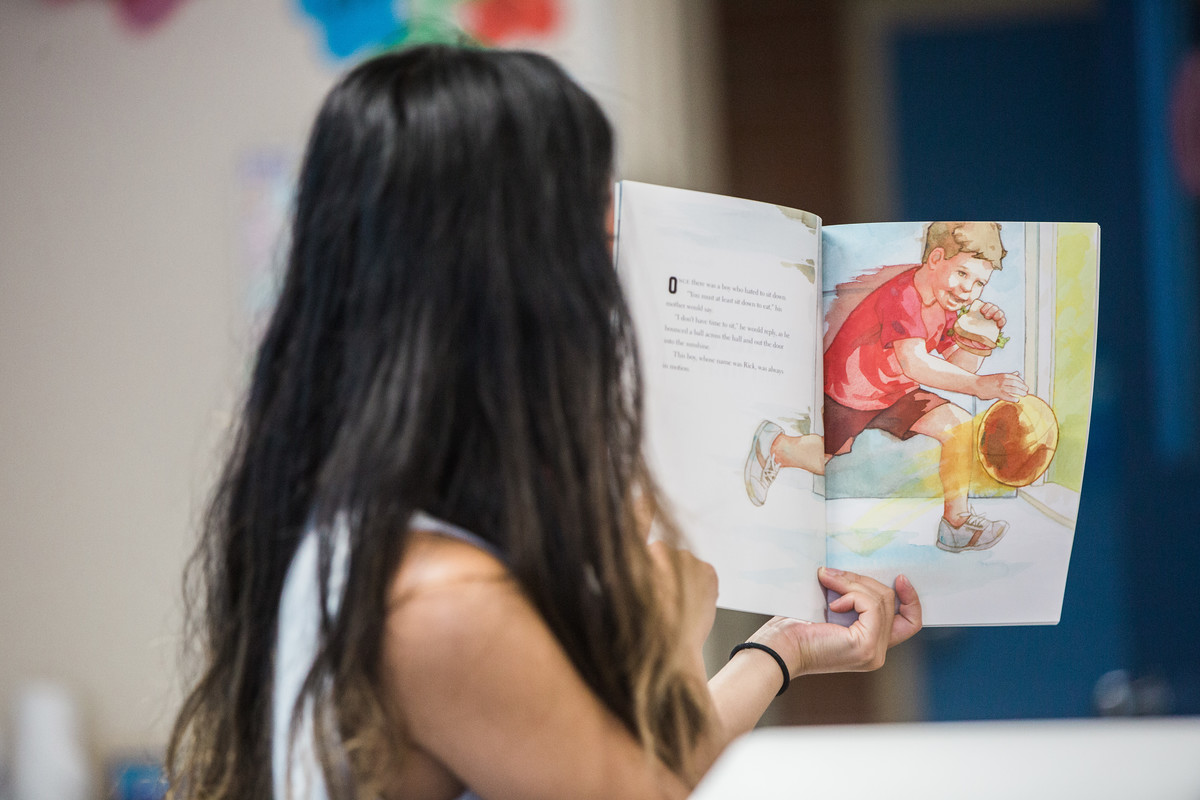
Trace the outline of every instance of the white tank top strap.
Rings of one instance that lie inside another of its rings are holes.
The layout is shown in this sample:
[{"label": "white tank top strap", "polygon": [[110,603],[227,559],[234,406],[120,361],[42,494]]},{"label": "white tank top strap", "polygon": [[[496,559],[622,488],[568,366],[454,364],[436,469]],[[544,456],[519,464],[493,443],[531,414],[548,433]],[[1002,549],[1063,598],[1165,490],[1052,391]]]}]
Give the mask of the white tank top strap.
[{"label": "white tank top strap", "polygon": [[[272,767],[274,800],[315,800],[327,800],[328,792],[315,750],[312,726],[330,720],[309,702],[303,704],[295,737],[291,735],[292,714],[318,650],[321,602],[332,617],[339,612],[349,565],[349,532],[344,518],[338,517],[333,524],[331,561],[327,597],[321,598],[319,586],[319,536],[313,526],[306,531],[288,569],[281,597],[276,644],[272,718]],[[419,511],[411,519],[409,528],[429,531],[468,543],[504,561],[497,548],[476,534]],[[455,800],[479,800],[476,794],[468,790]]]},{"label": "white tank top strap", "polygon": [[503,555],[495,545],[472,532],[448,522],[432,516],[422,511],[416,511],[410,519],[410,530],[420,530],[432,532],[462,541],[486,552],[503,562]]}]

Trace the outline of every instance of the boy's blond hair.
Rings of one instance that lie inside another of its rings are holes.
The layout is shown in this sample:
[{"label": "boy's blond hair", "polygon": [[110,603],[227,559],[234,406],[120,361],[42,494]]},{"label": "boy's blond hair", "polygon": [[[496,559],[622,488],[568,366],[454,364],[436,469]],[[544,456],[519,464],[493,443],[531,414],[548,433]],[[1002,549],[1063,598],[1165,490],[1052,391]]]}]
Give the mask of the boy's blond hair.
[{"label": "boy's blond hair", "polygon": [[989,262],[996,271],[1002,269],[1002,259],[1007,253],[1000,239],[1000,225],[995,222],[931,222],[927,228],[922,262],[927,261],[931,252],[936,248],[942,248],[946,257],[952,257],[962,252],[967,252]]}]

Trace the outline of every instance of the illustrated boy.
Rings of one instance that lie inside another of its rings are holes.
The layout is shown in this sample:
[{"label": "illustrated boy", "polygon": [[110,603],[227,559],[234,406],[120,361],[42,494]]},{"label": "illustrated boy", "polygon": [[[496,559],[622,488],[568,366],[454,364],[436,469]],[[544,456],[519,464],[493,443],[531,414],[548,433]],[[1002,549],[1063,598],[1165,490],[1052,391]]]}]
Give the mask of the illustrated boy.
[{"label": "illustrated boy", "polygon": [[[1005,256],[998,223],[934,222],[927,227],[922,263],[908,267],[872,291],[849,314],[825,352],[824,435],[786,436],[775,422],[763,421],[755,434],[745,468],[746,489],[754,505],[762,505],[780,468],[797,467],[822,475],[830,458],[850,452],[856,437],[867,428],[881,429],[904,441],[920,433],[940,442],[939,475],[944,493],[944,513],[938,528],[937,547],[950,552],[990,549],[1004,536],[1009,524],[974,513],[967,500],[973,454],[971,413],[923,387],[968,394],[984,400],[1018,400],[1029,391],[1017,373],[977,374],[986,358],[958,346],[952,332],[959,312],[976,301]],[[1006,320],[1001,308],[985,302],[978,311],[1002,328]]]}]

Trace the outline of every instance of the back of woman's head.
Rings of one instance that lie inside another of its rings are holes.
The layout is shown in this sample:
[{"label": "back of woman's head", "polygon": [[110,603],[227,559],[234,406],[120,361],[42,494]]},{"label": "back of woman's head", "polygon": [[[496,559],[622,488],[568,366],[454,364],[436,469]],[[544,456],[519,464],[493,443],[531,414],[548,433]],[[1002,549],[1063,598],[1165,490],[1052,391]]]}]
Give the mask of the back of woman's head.
[{"label": "back of woman's head", "polygon": [[[380,489],[402,487],[407,500],[432,512],[455,513],[487,535],[496,523],[495,491],[478,491],[496,463],[522,451],[538,425],[562,412],[560,392],[597,386],[623,332],[613,324],[621,299],[607,255],[603,222],[609,194],[612,146],[609,127],[595,103],[549,60],[533,54],[426,48],[371,60],[353,71],[333,90],[318,117],[302,173],[294,225],[291,269],[261,366],[298,367],[301,385],[326,384],[315,413],[334,426],[313,499],[340,508]],[[314,349],[296,353],[297,340]]]},{"label": "back of woman's head", "polygon": [[[700,719],[686,687],[675,679],[631,506],[634,492],[652,492],[640,454],[640,388],[628,316],[609,254],[605,222],[611,187],[612,135],[599,106],[549,59],[527,53],[424,47],[376,58],[355,68],[332,90],[318,114],[300,176],[287,277],[258,357],[240,428],[193,565],[202,585],[207,667],[176,723],[171,759],[179,787],[208,797],[259,796],[269,789],[270,664],[281,588],[291,558],[307,529],[321,537],[323,586],[327,586],[335,518],[349,535],[349,574],[338,615],[322,620],[322,644],[305,695],[335,707],[341,732],[369,759],[385,745],[378,669],[386,590],[403,554],[409,517],[417,508],[464,526],[494,543],[589,685],[638,737],[670,762],[678,760]],[[320,729],[315,735],[328,769],[338,743]]]}]

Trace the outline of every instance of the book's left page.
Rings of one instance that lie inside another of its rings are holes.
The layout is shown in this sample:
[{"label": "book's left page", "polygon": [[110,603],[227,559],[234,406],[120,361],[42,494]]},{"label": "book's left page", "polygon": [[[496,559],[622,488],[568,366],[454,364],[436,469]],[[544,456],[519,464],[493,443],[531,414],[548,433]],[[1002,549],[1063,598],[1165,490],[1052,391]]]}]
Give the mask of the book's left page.
[{"label": "book's left page", "polygon": [[720,584],[718,604],[726,608],[815,620],[824,618],[825,603],[815,570],[824,562],[826,544],[822,479],[795,469],[776,474],[768,447],[780,428],[798,437],[820,438],[820,219],[810,214],[769,204],[626,181],[618,185],[616,260],[634,318],[646,390],[646,454],[694,554],[715,566]]}]

